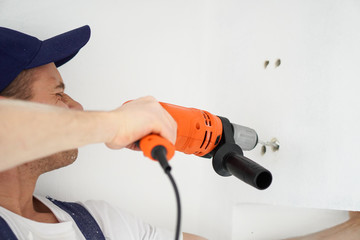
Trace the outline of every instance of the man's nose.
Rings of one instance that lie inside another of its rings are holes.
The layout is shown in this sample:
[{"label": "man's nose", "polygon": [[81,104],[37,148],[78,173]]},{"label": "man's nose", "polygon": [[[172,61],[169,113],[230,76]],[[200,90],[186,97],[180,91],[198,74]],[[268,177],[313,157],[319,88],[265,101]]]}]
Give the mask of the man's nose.
[{"label": "man's nose", "polygon": [[84,110],[82,105],[78,102],[71,98],[70,96],[66,95],[65,95],[64,99],[63,99],[65,103],[68,107],[68,108],[76,110],[82,110],[80,111]]},{"label": "man's nose", "polygon": [[84,109],[82,105],[78,102],[74,100],[72,100],[68,105],[70,109],[74,109],[83,111]]}]

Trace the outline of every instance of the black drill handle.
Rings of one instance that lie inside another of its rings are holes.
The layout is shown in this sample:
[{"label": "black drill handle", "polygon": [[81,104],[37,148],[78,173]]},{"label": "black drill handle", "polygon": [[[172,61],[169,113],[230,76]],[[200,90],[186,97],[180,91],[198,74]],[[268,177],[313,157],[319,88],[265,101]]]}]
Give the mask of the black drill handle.
[{"label": "black drill handle", "polygon": [[233,143],[224,143],[219,147],[215,153],[212,161],[214,170],[221,176],[229,176],[233,175],[239,179],[252,186],[260,190],[263,190],[269,187],[272,181],[272,174],[266,169],[255,162],[244,156],[241,148],[237,144]]},{"label": "black drill handle", "polygon": [[228,171],[233,175],[239,179],[254,187],[258,189],[263,190],[269,187],[272,181],[272,174],[265,168],[246,157],[237,153],[229,153],[225,158],[225,164]]}]

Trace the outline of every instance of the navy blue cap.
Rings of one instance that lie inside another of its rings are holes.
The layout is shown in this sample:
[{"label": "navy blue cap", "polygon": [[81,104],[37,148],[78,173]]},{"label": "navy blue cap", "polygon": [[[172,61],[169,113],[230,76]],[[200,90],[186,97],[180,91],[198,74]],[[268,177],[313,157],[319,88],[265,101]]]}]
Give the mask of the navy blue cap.
[{"label": "navy blue cap", "polygon": [[11,29],[0,27],[0,92],[8,86],[17,76],[22,70],[33,68],[53,62],[58,67],[64,64],[73,58],[78,52],[88,41],[90,37],[90,26],[84,26],[56,36],[46,40],[42,41],[37,38]]}]

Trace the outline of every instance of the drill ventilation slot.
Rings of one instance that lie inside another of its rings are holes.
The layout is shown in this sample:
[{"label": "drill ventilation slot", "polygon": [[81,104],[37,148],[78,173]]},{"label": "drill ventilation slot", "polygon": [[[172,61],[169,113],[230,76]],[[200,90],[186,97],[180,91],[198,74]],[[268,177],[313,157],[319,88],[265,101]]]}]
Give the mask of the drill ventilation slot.
[{"label": "drill ventilation slot", "polygon": [[201,143],[200,148],[202,148],[205,142],[207,137],[208,131],[206,131],[204,137],[202,144]]},{"label": "drill ventilation slot", "polygon": [[212,136],[212,132],[210,132],[210,134],[207,145],[206,145],[205,149],[207,149],[211,141]]},{"label": "drill ventilation slot", "polygon": [[206,126],[211,126],[211,121],[210,117],[206,112],[202,112],[202,113],[204,117]]},{"label": "drill ventilation slot", "polygon": [[[211,142],[212,136],[213,135],[212,131],[205,131],[204,138],[202,144],[200,145],[200,149],[202,149],[204,145],[205,145],[204,151],[205,150],[209,147],[209,146]],[[205,112],[203,111],[201,111],[204,118],[205,126],[207,127],[211,127],[212,125],[210,116]],[[201,154],[201,151],[200,151],[196,153],[199,154]]]}]

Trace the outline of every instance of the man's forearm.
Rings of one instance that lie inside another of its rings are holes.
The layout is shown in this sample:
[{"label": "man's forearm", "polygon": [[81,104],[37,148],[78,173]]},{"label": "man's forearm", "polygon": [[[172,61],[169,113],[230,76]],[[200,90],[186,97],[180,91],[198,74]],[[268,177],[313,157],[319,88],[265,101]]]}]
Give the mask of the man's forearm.
[{"label": "man's forearm", "polygon": [[107,112],[95,111],[83,111],[73,110],[35,103],[16,100],[0,100],[0,172],[20,164],[59,152],[80,147],[92,143],[105,143],[110,149],[120,149],[131,144],[146,135],[151,133],[155,133],[175,143],[176,137],[176,122],[166,110],[152,97],[144,97],[132,101],[112,111]]},{"label": "man's forearm", "polygon": [[199,236],[187,233],[183,233],[183,240],[206,240],[208,239]]},{"label": "man's forearm", "polygon": [[112,112],[95,112],[77,111],[55,107],[48,105],[12,100],[0,100],[0,171],[10,168],[28,161],[34,160],[54,153],[79,147],[87,144],[103,142],[108,142],[113,136],[116,129],[113,129],[115,120]]}]

